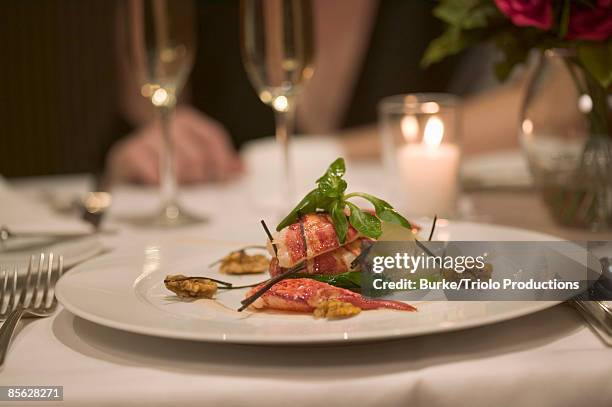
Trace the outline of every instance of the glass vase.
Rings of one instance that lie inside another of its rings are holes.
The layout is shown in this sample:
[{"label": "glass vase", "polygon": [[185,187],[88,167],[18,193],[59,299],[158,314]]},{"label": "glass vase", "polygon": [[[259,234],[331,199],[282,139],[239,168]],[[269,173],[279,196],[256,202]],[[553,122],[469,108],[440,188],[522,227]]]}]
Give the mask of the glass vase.
[{"label": "glass vase", "polygon": [[574,51],[570,49],[554,49],[543,52],[538,66],[529,84],[521,111],[519,135],[522,147],[527,156],[531,171],[544,200],[556,221],[562,225],[597,230],[609,229],[612,225],[612,113],[610,91],[602,87],[579,63]]}]

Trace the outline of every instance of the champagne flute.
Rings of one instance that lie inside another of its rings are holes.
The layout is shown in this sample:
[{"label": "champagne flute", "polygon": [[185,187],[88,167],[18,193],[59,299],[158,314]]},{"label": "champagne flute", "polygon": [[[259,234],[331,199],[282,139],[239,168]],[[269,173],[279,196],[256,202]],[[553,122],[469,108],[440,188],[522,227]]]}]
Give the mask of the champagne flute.
[{"label": "champagne flute", "polygon": [[241,31],[240,35],[242,58],[248,75],[261,101],[271,106],[275,115],[276,133],[275,137],[281,149],[282,169],[280,190],[284,202],[291,203],[293,199],[293,193],[289,151],[289,140],[294,128],[294,120],[296,100],[304,85],[314,74],[313,53],[312,0],[241,0],[240,7]]},{"label": "champagne flute", "polygon": [[160,120],[163,140],[160,155],[160,186],[161,208],[160,212],[151,217],[139,219],[138,223],[147,225],[164,227],[189,225],[203,220],[183,210],[177,200],[177,184],[172,140],[170,129],[170,119],[176,105],[177,97],[187,79],[193,64],[195,48],[195,8],[192,0],[126,0],[124,33],[127,56],[142,96],[148,99],[156,109]]}]

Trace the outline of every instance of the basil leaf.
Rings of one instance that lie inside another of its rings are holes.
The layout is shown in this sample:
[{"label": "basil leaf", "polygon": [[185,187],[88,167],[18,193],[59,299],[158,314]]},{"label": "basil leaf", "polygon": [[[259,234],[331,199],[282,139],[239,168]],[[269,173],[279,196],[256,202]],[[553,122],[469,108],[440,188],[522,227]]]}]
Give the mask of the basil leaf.
[{"label": "basil leaf", "polygon": [[[316,181],[317,188],[309,192],[297,205],[278,225],[276,229],[278,231],[298,221],[301,214],[313,213],[319,210],[327,211],[331,216],[340,244],[345,244],[349,221],[362,235],[372,238],[378,238],[382,233],[381,220],[410,229],[411,224],[387,202],[381,199],[365,193],[358,192],[344,195],[347,185],[346,181],[342,179],[346,170],[344,159],[339,157],[331,164],[323,175]],[[369,201],[375,208],[376,216],[363,211],[355,205],[345,200],[356,196],[361,197]],[[350,215],[348,221],[344,211],[346,204],[351,208]]]},{"label": "basil leaf", "polygon": [[339,158],[330,165],[325,174],[316,181],[318,188],[322,195],[330,197],[337,198],[342,196],[347,187],[347,183],[341,178],[345,173],[345,164],[343,158]]},{"label": "basil leaf", "polygon": [[384,208],[392,208],[392,206],[387,202],[383,200],[372,195],[365,193],[361,193],[360,192],[351,194],[352,195],[361,197],[367,200],[372,203],[376,210]]},{"label": "basil leaf", "polygon": [[318,188],[322,195],[333,198],[338,198],[342,197],[345,190],[346,190],[347,184],[343,179],[331,177],[322,181],[318,183]]},{"label": "basil leaf", "polygon": [[288,226],[296,222],[301,214],[315,212],[318,206],[319,196],[320,192],[316,189],[309,192],[296,206],[278,225],[276,228],[277,232]]},{"label": "basil leaf", "polygon": [[337,200],[332,204],[330,212],[336,233],[340,244],[344,244],[348,230],[348,221],[346,215],[344,211],[345,203],[343,200]]},{"label": "basil leaf", "polygon": [[354,290],[361,290],[361,271],[350,271],[341,274],[333,275],[315,274],[297,273],[288,278],[309,278],[318,281],[326,283],[334,286]]},{"label": "basil leaf", "polygon": [[[341,199],[347,187],[347,183],[342,178],[346,171],[344,159],[339,157],[329,166],[325,173],[317,181],[317,188],[309,192],[297,205],[278,225],[276,229],[278,231],[296,222],[301,214],[310,213],[314,213],[318,208],[330,213],[337,201]],[[342,226],[335,226],[337,230],[342,229]],[[338,215],[336,219],[341,219]]]},{"label": "basil leaf", "polygon": [[325,174],[316,181],[318,183],[325,178],[331,177],[342,178],[345,173],[346,169],[344,159],[340,157],[335,160],[327,169]]},{"label": "basil leaf", "polygon": [[379,237],[382,233],[381,221],[375,216],[363,211],[355,205],[349,202],[346,202],[350,209],[350,214],[349,219],[352,226],[363,235],[375,239]]},{"label": "basil leaf", "polygon": [[404,227],[408,229],[412,229],[412,226],[408,220],[407,220],[393,208],[385,208],[380,211],[377,208],[376,212],[378,217],[382,220],[387,222],[396,224]]},{"label": "basil leaf", "polygon": [[373,204],[376,213],[379,219],[383,220],[387,222],[397,224],[406,228],[411,229],[412,227],[409,221],[407,220],[400,214],[387,202],[381,199],[366,193],[354,193],[350,195],[362,197],[367,200]]}]

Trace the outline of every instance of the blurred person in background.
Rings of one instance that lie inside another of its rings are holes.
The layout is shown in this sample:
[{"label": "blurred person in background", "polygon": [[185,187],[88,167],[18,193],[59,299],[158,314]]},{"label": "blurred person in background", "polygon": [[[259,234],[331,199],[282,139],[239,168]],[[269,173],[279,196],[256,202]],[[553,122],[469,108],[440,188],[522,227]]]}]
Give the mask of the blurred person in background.
[{"label": "blurred person in background", "polygon": [[[3,76],[14,78],[10,86],[20,96],[10,104],[19,117],[9,117],[9,152],[12,166],[7,170],[0,160],[0,172],[9,175],[33,175],[37,173],[93,171],[100,167],[101,158],[108,149],[105,161],[108,173],[114,182],[156,183],[158,178],[158,151],[161,145],[160,127],[150,103],[140,95],[123,58],[111,38],[117,39],[116,1],[90,2],[57,0],[48,2],[10,2],[2,17],[12,23],[6,15],[16,14],[22,21],[56,34],[50,38],[34,33],[24,37],[17,23],[0,29],[20,40],[7,55],[16,55],[15,65]],[[481,50],[454,58],[424,70],[419,65],[426,46],[441,33],[441,23],[430,14],[436,1],[374,0],[313,0],[316,48],[315,75],[307,85],[298,105],[296,134],[338,134],[350,158],[371,158],[378,153],[378,141],[374,124],[377,119],[377,104],[383,97],[399,93],[442,92],[472,95],[491,84],[488,53]],[[243,170],[236,152],[246,141],[274,134],[273,112],[261,102],[249,81],[241,60],[239,41],[239,1],[196,0],[198,30],[196,58],[190,78],[174,116],[172,125],[177,157],[177,177],[183,183],[221,181],[233,178]],[[522,80],[471,97],[465,105],[464,145],[467,153],[514,146]],[[24,156],[33,161],[41,154],[54,159],[23,171],[15,157]],[[32,98],[43,113],[36,113],[27,105]],[[21,134],[27,134],[28,142],[18,141]],[[31,53],[32,45],[40,54]]]}]

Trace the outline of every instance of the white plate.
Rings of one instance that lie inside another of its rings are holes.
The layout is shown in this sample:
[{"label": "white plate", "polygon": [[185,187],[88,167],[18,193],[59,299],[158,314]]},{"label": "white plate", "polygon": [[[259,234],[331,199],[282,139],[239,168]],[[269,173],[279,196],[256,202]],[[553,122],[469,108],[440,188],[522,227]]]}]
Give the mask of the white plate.
[{"label": "white plate", "polygon": [[[235,248],[222,244],[197,245],[173,241],[144,247],[128,247],[78,266],[62,278],[57,286],[56,295],[66,309],[78,316],[99,324],[127,331],[156,336],[205,341],[259,344],[304,344],[382,340],[462,329],[499,322],[548,308],[558,302],[441,302],[415,303],[419,312],[403,312],[388,310],[376,310],[364,312],[353,318],[338,321],[316,320],[310,315],[245,311],[241,313],[234,311],[245,294],[244,289],[219,293],[218,300],[200,300],[192,302],[179,302],[163,287],[163,277],[168,274],[204,275],[247,284],[265,279],[265,275],[234,277],[222,276],[206,268],[208,264]],[[512,228],[472,223],[441,223],[437,236],[457,240],[558,240],[551,236]]]}]

